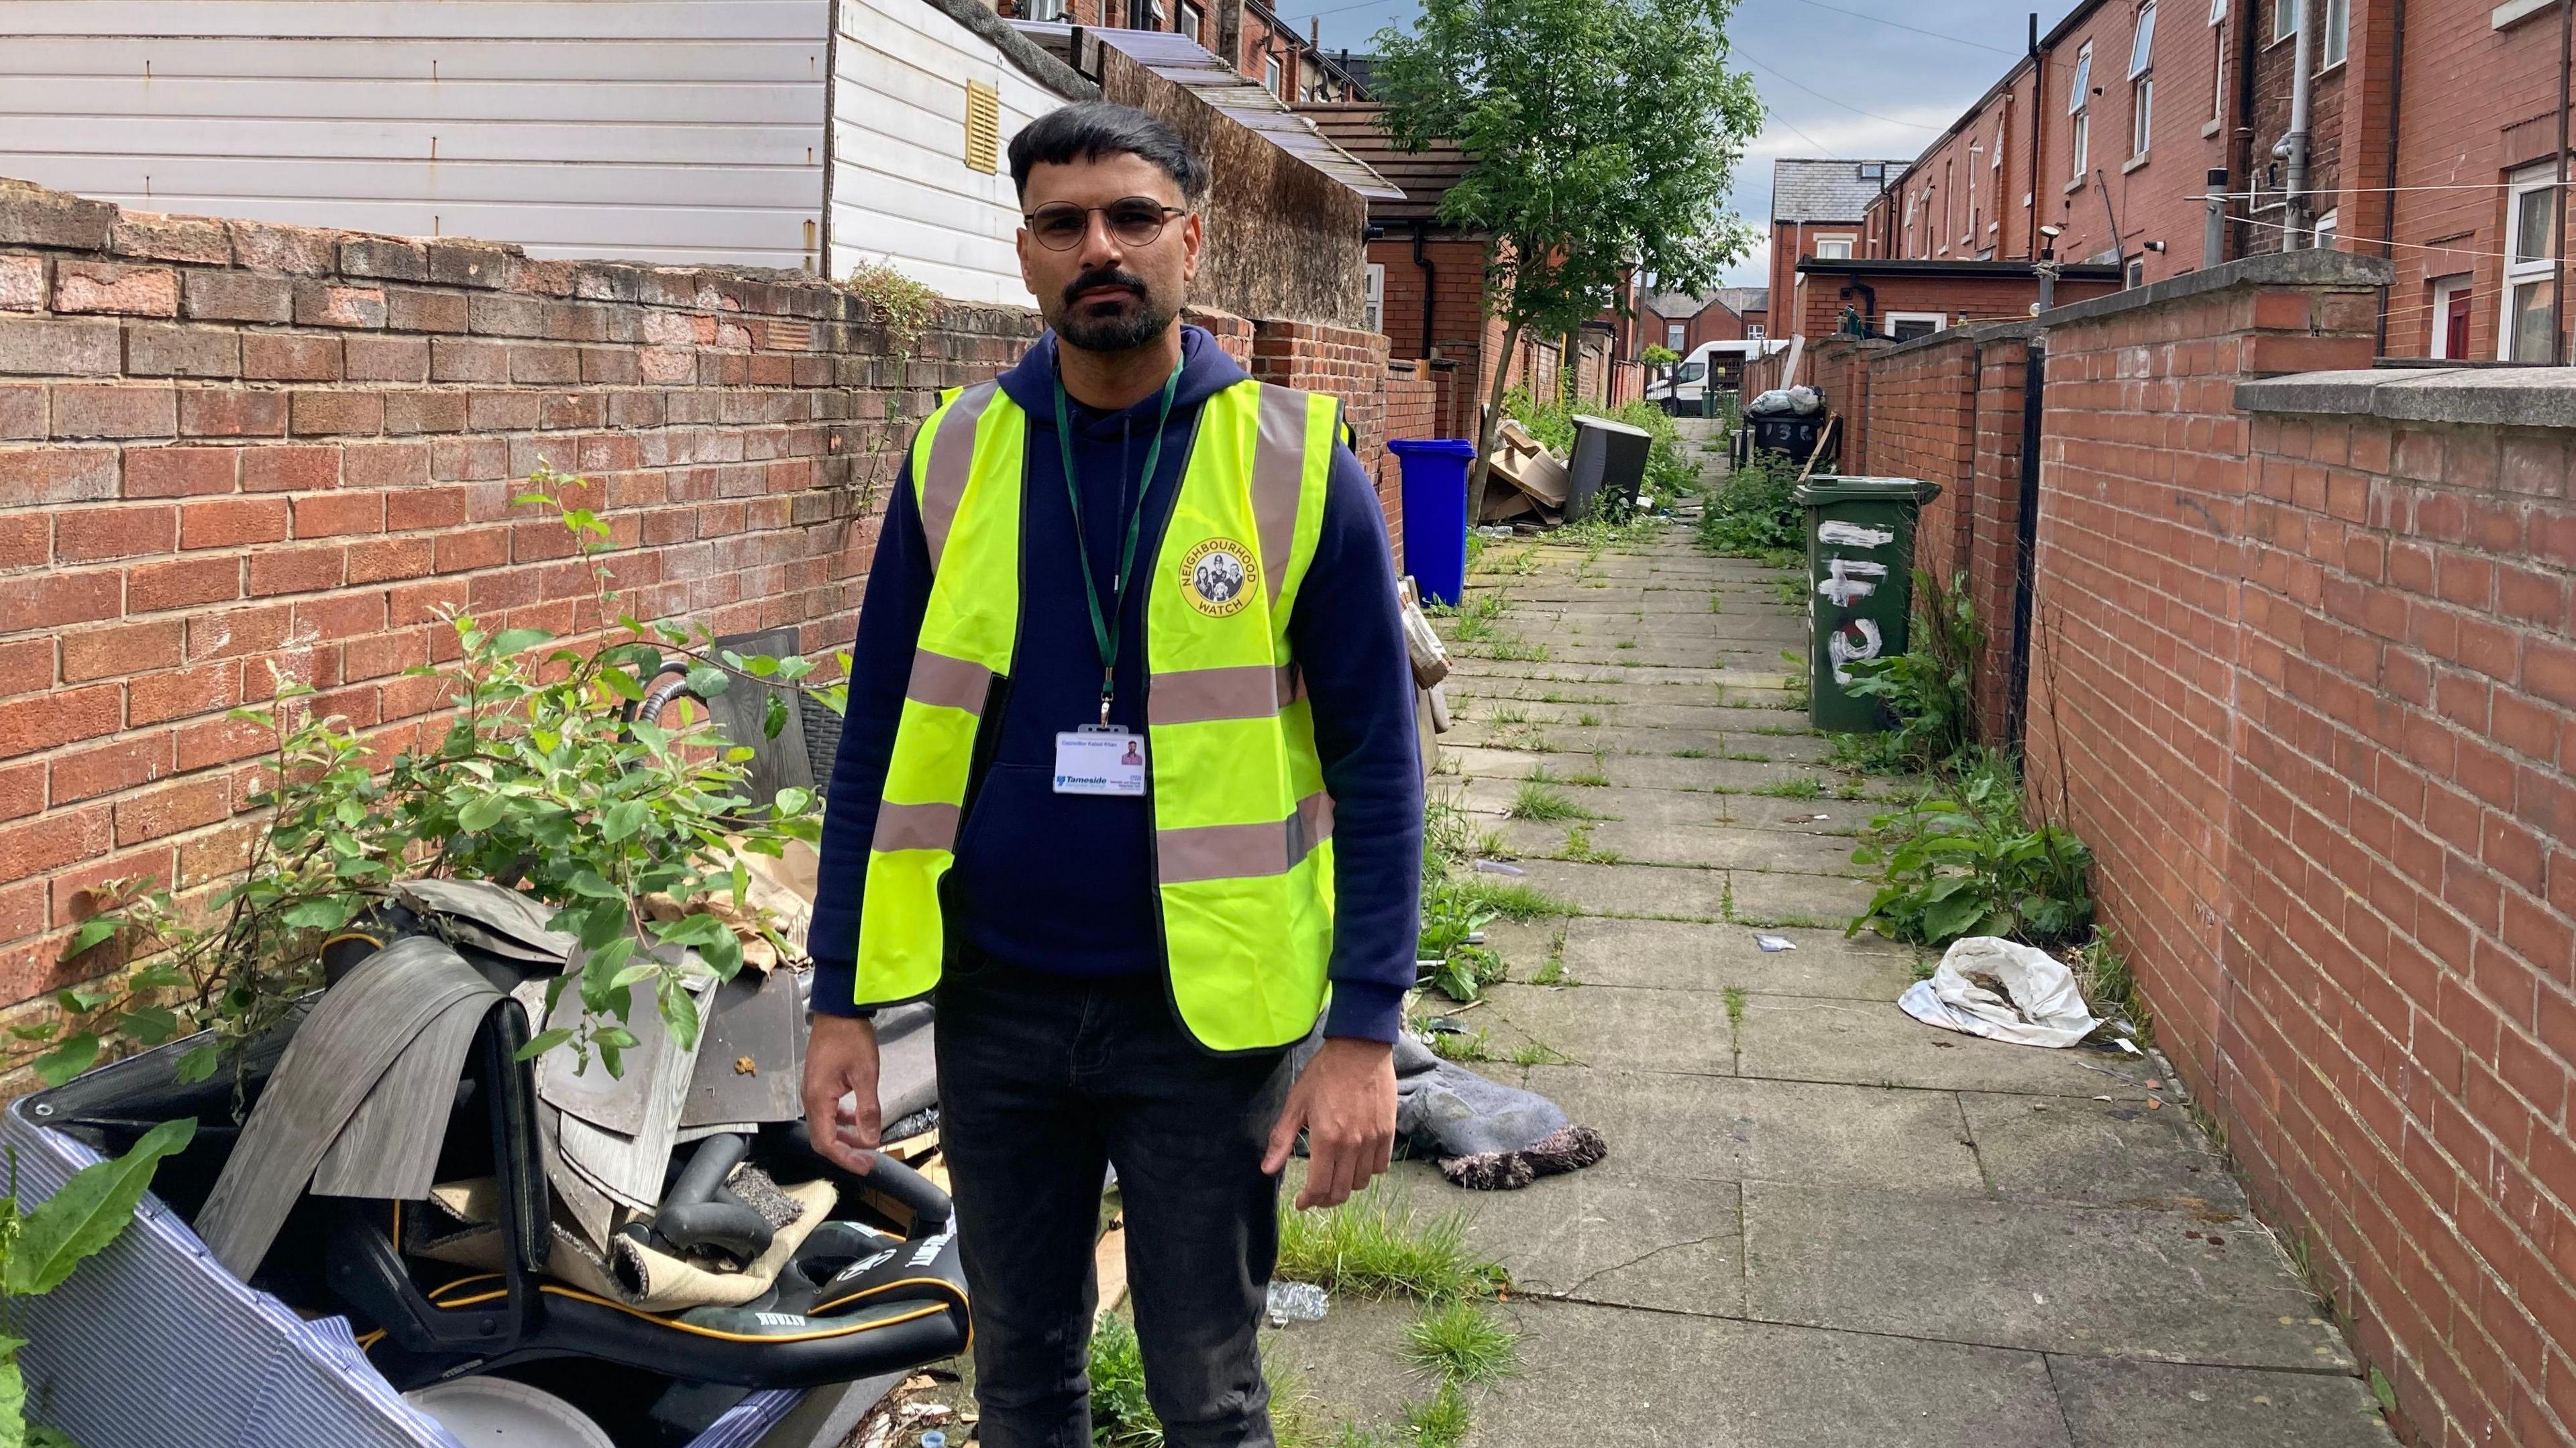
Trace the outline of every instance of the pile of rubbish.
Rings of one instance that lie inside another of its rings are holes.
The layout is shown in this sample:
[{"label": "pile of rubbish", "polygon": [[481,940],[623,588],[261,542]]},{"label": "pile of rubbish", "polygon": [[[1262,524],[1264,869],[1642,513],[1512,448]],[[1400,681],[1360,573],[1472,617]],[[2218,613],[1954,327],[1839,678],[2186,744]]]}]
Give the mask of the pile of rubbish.
[{"label": "pile of rubbish", "polygon": [[1745,415],[1754,417],[1813,416],[1823,409],[1822,395],[1813,387],[1799,385],[1786,388],[1776,388],[1763,391],[1744,407]]},{"label": "pile of rubbish", "polygon": [[1564,522],[1572,488],[1567,463],[1549,451],[1517,421],[1507,418],[1498,425],[1496,449],[1489,461],[1487,485],[1471,516],[1475,523],[1531,523],[1552,527]]},{"label": "pile of rubbish", "polygon": [[[718,1425],[776,1419],[808,1388],[850,1383],[952,1357],[966,1344],[966,1290],[937,1161],[932,1012],[920,1004],[881,1013],[881,1106],[890,1144],[863,1177],[826,1160],[807,1138],[801,1092],[809,973],[769,951],[724,980],[693,953],[669,945],[703,1026],[684,1042],[639,988],[616,1075],[598,1053],[529,1049],[532,1039],[580,1019],[581,942],[547,928],[549,906],[489,881],[425,879],[398,883],[324,949],[326,981],[277,1032],[243,1047],[239,1071],[185,1082],[176,1062],[197,1041],[173,1041],[14,1106],[5,1135],[22,1155],[63,1156],[68,1141],[110,1154],[160,1122],[193,1115],[203,1125],[189,1149],[164,1163],[153,1191],[177,1215],[139,1222],[140,1247],[93,1263],[43,1305],[38,1367],[64,1403],[117,1404],[115,1441],[440,1443],[433,1421],[466,1441],[646,1448],[724,1441]],[[322,1359],[338,1382],[324,1408],[245,1382],[246,1402],[201,1386],[144,1395],[111,1384],[136,1322],[168,1330],[199,1361],[277,1362],[283,1350]],[[742,855],[772,926],[810,909],[813,864]],[[737,933],[759,935],[759,923],[735,910]]]}]

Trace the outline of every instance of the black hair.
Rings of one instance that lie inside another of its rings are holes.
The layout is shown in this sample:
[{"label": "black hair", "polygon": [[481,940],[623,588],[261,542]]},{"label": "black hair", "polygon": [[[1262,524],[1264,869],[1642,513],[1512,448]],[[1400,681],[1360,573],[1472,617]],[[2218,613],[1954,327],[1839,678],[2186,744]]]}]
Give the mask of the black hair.
[{"label": "black hair", "polygon": [[1016,189],[1023,199],[1031,171],[1041,164],[1061,165],[1108,156],[1132,154],[1151,162],[1174,180],[1187,203],[1194,207],[1203,202],[1210,182],[1207,164],[1174,129],[1142,110],[1109,101],[1091,101],[1061,107],[1036,119],[1013,135],[1007,153]]}]

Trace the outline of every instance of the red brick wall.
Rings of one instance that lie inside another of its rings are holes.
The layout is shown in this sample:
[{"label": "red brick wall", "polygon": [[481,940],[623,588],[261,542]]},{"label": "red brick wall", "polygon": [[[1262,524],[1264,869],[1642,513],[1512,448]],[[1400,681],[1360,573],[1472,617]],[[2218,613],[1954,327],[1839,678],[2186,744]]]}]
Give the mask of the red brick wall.
[{"label": "red brick wall", "polygon": [[[1974,466],[1964,484],[1962,527],[1967,536],[1960,565],[1969,573],[1969,600],[1984,634],[1984,647],[1974,682],[1974,713],[1982,738],[2000,739],[2008,735],[2014,597],[2021,552],[2017,533],[2021,510],[2021,481],[2030,343],[2025,335],[1982,336],[1976,345]],[[1947,570],[1937,575],[1945,586],[1953,580]]]},{"label": "red brick wall", "polygon": [[[62,932],[85,911],[84,887],[121,875],[203,884],[233,864],[260,736],[224,716],[272,694],[271,669],[320,689],[319,701],[391,750],[411,742],[442,701],[436,681],[401,674],[455,649],[437,609],[569,635],[597,627],[563,529],[512,500],[540,460],[587,475],[614,531],[622,601],[638,615],[694,618],[723,633],[797,623],[809,651],[849,638],[901,429],[885,426],[895,379],[863,302],[828,286],[758,274],[528,260],[509,248],[137,214],[59,194],[19,190],[0,199],[0,577],[0,1004],[55,986]],[[1032,315],[956,306],[923,338],[904,401],[917,416],[933,388],[991,374],[1034,334]]]},{"label": "red brick wall", "polygon": [[2239,412],[2236,382],[2279,370],[2359,365],[2370,353],[2377,297],[2361,289],[2243,287],[2051,329],[2032,749],[2038,797],[2057,796],[2100,857],[2098,893],[2156,1011],[2158,1035],[2217,1112],[2268,1216],[2308,1250],[2366,1357],[2391,1379],[2415,1442],[2563,1444],[2576,1426],[2576,1160],[2565,1115],[2576,1042],[2576,859],[2569,852],[2576,651],[2566,643],[2576,538],[2567,432]]},{"label": "red brick wall", "polygon": [[1386,266],[1383,328],[1392,357],[1418,358],[1423,344],[1422,312],[1428,290],[1432,310],[1431,355],[1457,364],[1465,384],[1448,390],[1439,425],[1441,436],[1470,437],[1475,433],[1475,411],[1483,395],[1477,379],[1488,381],[1487,351],[1499,348],[1501,332],[1483,313],[1484,248],[1478,241],[1428,240],[1422,248],[1433,278],[1426,288],[1425,271],[1414,264],[1412,240],[1408,237],[1380,239],[1369,244],[1368,260]]},{"label": "red brick wall", "polygon": [[[1874,334],[1885,331],[1890,314],[1903,312],[1940,314],[1954,323],[2025,319],[2039,296],[2035,277],[1903,276],[1869,275],[1856,279],[1875,293],[1874,312],[1853,277],[1820,272],[1806,277],[1796,326],[1811,344],[1836,334],[1845,305],[1862,311]],[[2060,306],[2119,290],[2118,283],[2064,277],[2056,286],[2053,298]]]},{"label": "red brick wall", "polygon": [[[831,286],[777,274],[526,260],[515,249],[455,238],[424,241],[130,212],[58,193],[0,190],[0,1009],[62,984],[55,960],[92,884],[146,874],[199,887],[237,865],[258,737],[224,715],[271,696],[274,667],[391,751],[413,741],[444,701],[436,683],[401,671],[454,653],[440,607],[572,636],[598,627],[560,525],[512,502],[539,461],[585,475],[614,534],[620,600],[640,617],[689,617],[723,634],[795,623],[809,652],[851,637],[887,485],[935,388],[991,377],[1036,335],[1035,315],[1007,308],[943,307],[900,377],[866,303]],[[1342,394],[1374,470],[1386,435],[1384,340],[1371,333],[1194,314],[1257,375]],[[1401,516],[1386,469],[1380,493],[1399,544]],[[1416,414],[1433,385],[1408,378],[1402,404]]]}]

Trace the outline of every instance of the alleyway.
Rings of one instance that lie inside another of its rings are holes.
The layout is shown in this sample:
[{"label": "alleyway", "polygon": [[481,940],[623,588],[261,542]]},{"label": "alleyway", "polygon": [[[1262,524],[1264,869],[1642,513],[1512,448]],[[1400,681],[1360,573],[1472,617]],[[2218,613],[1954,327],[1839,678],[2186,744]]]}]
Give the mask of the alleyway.
[{"label": "alleyway", "polygon": [[[1566,905],[1562,918],[1493,928],[1511,979],[1459,1022],[1490,1032],[1488,1072],[1538,1088],[1609,1139],[1607,1162],[1512,1194],[1459,1192],[1422,1164],[1399,1164],[1396,1183],[1417,1211],[1468,1210],[1473,1240],[1512,1271],[1522,1374],[1475,1398],[1477,1448],[1560,1448],[1589,1444],[2147,1448],[2352,1448],[2389,1443],[2350,1356],[2181,1109],[2148,1107],[2145,1070],[2099,1054],[1996,1045],[1914,1024],[1892,1002],[1911,977],[1911,951],[1840,929],[1870,895],[1847,858],[1872,804],[1848,798],[1788,688],[1782,651],[1803,649],[1803,617],[1772,569],[1700,554],[1680,529],[1638,551],[1599,553],[1496,540],[1470,592],[1509,600],[1450,683],[1459,715],[1437,788],[1521,854],[1527,882]],[[1409,1307],[1337,1300],[1329,1320],[1264,1336],[1328,1413],[1383,1427],[1430,1391],[1396,1357]],[[1508,820],[1520,784],[1541,770],[1597,821]],[[1766,955],[1752,927],[1775,927],[1798,948]]]}]

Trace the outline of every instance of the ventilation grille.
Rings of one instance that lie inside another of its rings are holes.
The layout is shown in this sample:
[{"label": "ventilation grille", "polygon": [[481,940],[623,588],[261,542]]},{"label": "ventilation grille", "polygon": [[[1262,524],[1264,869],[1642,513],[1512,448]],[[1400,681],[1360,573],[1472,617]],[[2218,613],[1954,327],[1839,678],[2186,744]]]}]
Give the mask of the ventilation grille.
[{"label": "ventilation grille", "polygon": [[990,175],[997,172],[999,141],[999,93],[996,87],[969,80],[966,84],[965,162],[970,168]]}]

